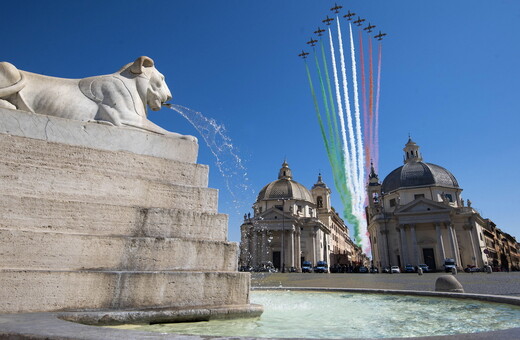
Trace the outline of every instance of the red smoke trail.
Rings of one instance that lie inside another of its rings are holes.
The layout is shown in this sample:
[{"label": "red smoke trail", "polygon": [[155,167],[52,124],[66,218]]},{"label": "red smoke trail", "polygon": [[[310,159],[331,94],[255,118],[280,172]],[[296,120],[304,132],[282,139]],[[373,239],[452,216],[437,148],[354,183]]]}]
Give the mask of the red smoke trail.
[{"label": "red smoke trail", "polygon": [[[365,154],[365,170],[368,163],[369,165],[371,155],[370,153],[369,130],[368,126],[369,122],[367,106],[366,85],[365,69],[364,56],[364,52],[362,34],[362,30],[359,30],[359,45],[361,78],[362,98],[363,125],[363,134]],[[365,181],[369,178],[365,175]],[[368,175],[369,173],[368,171],[364,172]]]},{"label": "red smoke trail", "polygon": [[379,45],[378,58],[378,68],[376,97],[375,116],[375,121],[374,128],[375,132],[374,143],[374,166],[377,174],[378,172],[379,146],[379,109],[380,93],[381,77],[382,55],[382,44],[380,41]]},{"label": "red smoke trail", "polygon": [[[374,136],[373,132],[374,126],[374,110],[373,106],[374,100],[374,94],[373,73],[372,42],[369,35],[369,45],[368,49],[369,57],[369,138],[369,143],[370,155],[374,154]],[[368,169],[370,165],[368,161],[365,168]]]}]

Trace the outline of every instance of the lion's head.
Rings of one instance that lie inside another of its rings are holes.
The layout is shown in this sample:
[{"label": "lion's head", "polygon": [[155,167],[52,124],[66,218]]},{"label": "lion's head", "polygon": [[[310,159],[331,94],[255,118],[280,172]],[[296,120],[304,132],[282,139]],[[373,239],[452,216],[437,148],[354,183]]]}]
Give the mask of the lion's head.
[{"label": "lion's head", "polygon": [[172,99],[171,93],[164,79],[164,75],[159,72],[155,67],[152,59],[148,57],[143,56],[138,58],[132,63],[126,66],[132,74],[148,79],[149,82],[146,91],[146,103],[153,111],[157,111],[161,109],[162,104]]}]

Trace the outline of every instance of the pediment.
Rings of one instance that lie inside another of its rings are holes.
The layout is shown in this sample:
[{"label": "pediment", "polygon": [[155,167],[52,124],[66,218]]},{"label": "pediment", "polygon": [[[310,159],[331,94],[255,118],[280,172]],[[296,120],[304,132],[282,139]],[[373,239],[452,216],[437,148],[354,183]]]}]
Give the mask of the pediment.
[{"label": "pediment", "polygon": [[401,207],[393,213],[397,215],[404,214],[413,214],[436,213],[449,213],[453,208],[441,202],[436,202],[425,198],[421,198],[413,201],[406,205]]}]

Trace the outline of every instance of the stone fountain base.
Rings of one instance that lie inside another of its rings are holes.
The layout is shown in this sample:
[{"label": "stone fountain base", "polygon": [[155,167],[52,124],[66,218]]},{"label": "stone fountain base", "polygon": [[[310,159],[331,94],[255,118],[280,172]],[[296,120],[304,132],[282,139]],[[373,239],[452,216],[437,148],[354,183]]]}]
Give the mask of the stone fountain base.
[{"label": "stone fountain base", "polygon": [[[189,318],[190,310],[196,315],[252,316],[261,314],[261,308],[249,304],[250,274],[237,272],[237,243],[227,242],[227,216],[217,212],[218,191],[208,188],[208,166],[196,164],[198,145],[193,137],[176,135],[164,136],[135,129],[114,127],[96,123],[86,123],[4,109],[0,109],[0,187],[0,288],[0,313],[17,313],[91,311],[91,319],[99,311],[122,322],[153,322],[153,314],[163,322],[179,319],[179,315]],[[118,311],[125,311],[126,321],[116,316]]]}]

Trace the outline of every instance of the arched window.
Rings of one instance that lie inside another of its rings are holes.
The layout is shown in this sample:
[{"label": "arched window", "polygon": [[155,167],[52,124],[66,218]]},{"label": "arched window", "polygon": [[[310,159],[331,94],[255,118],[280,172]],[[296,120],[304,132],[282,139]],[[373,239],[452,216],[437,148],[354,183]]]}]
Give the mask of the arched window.
[{"label": "arched window", "polygon": [[318,196],[317,199],[317,207],[319,208],[323,208],[323,198],[322,196]]}]

